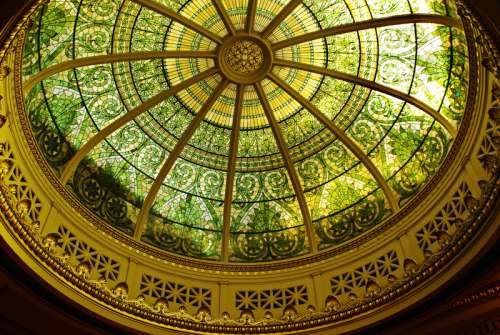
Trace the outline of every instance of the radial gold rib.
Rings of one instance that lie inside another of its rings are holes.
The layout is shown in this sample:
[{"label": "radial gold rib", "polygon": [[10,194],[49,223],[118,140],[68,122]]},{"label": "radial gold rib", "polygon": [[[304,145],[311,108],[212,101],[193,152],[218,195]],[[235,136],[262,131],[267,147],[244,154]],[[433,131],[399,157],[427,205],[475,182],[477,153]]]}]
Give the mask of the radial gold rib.
[{"label": "radial gold rib", "polygon": [[302,0],[291,0],[276,16],[261,33],[262,38],[266,38],[278,27],[280,23],[282,23],[285,18],[289,16],[298,5],[302,3]]},{"label": "radial gold rib", "polygon": [[307,99],[286,83],[275,75],[271,73],[269,74],[269,78],[309,111],[345,145],[365,166],[382,189],[389,204],[392,210],[395,212],[399,210],[399,206],[396,195],[379,170],[364,152],[359,145],[346,135],[343,130],[339,128],[327,117]]},{"label": "radial gold rib", "polygon": [[236,30],[228,14],[221,1],[222,0],[212,0],[212,2],[218,14],[222,20],[226,29],[227,30],[229,34],[233,36],[236,35]]},{"label": "radial gold rib", "polygon": [[222,255],[224,262],[229,262],[229,249],[231,225],[231,214],[234,186],[234,180],[236,167],[236,163],[238,151],[239,136],[241,124],[242,107],[244,91],[244,85],[238,85],[238,88],[234,112],[232,128],[228,165],[228,170],[226,178],[226,183],[224,204],[222,248]]},{"label": "radial gold rib", "polygon": [[284,160],[286,168],[290,177],[292,184],[303,218],[307,236],[310,245],[313,252],[317,252],[317,245],[314,230],[310,213],[300,181],[298,174],[293,164],[292,159],[288,150],[286,142],[282,134],[277,121],[267,99],[266,95],[260,82],[259,82],[254,85],[271,128],[274,135],[279,149]]},{"label": "radial gold rib", "polygon": [[457,129],[446,117],[425,103],[418,99],[393,88],[368,80],[334,70],[307,64],[294,62],[278,59],[273,62],[276,65],[284,66],[312,72],[320,74],[366,87],[383,93],[407,102],[408,103],[418,108],[432,117],[445,128],[450,135],[454,138],[457,136]]},{"label": "radial gold rib", "polygon": [[245,27],[245,31],[249,33],[253,31],[254,30],[256,14],[257,0],[249,0],[248,5],[246,20]]},{"label": "radial gold rib", "polygon": [[84,157],[98,144],[112,133],[151,108],[157,105],[167,98],[192,85],[201,80],[205,79],[218,72],[218,69],[212,68],[180,83],[160,93],[146,101],[136,108],[131,110],[102,129],[81,147],[78,151],[71,159],[66,166],[61,177],[61,183],[66,184]]},{"label": "radial gold rib", "polygon": [[25,93],[29,92],[36,84],[49,77],[61,72],[75,68],[96,65],[120,62],[153,59],[180,58],[214,58],[217,56],[215,52],[193,51],[161,51],[159,52],[141,52],[123,53],[111,54],[99,56],[95,56],[77,59],[64,62],[58,64],[47,68],[39,72],[24,83],[23,89]]},{"label": "radial gold rib", "polygon": [[312,32],[273,44],[272,49],[277,50],[290,46],[329,36],[337,35],[356,31],[381,27],[404,24],[411,23],[431,23],[444,25],[462,29],[462,24],[459,19],[433,14],[409,14],[405,15],[400,15],[377,19],[366,21],[362,21]]},{"label": "radial gold rib", "polygon": [[196,115],[175,146],[163,165],[159,173],[150,189],[141,209],[140,213],[137,220],[134,233],[134,237],[139,240],[142,235],[143,230],[151,209],[162,184],[173,166],[178,157],[185,147],[190,139],[213,105],[220,96],[229,83],[228,79],[223,79],[212,94],[204,104]]},{"label": "radial gold rib", "polygon": [[220,44],[222,43],[221,37],[207,29],[187,18],[176,12],[154,1],[150,0],[130,0],[149,9],[163,15],[168,17],[174,21],[179,23]]}]

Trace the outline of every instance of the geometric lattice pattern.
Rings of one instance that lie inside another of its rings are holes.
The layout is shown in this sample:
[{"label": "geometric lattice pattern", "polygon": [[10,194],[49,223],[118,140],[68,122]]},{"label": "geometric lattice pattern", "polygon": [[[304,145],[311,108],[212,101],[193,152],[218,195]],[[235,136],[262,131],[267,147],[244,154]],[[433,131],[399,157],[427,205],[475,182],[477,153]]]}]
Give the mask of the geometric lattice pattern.
[{"label": "geometric lattice pattern", "polygon": [[264,310],[283,308],[289,306],[297,306],[307,304],[309,299],[306,285],[300,285],[298,286],[291,287],[284,289],[279,288],[275,289],[255,290],[238,291],[235,296],[236,308],[239,310],[249,310],[266,309]]},{"label": "geometric lattice pattern", "polygon": [[38,221],[42,206],[40,201],[31,188],[28,187],[29,184],[19,168],[15,162],[16,160],[12,148],[9,143],[5,142],[0,144],[0,177],[1,183],[9,187],[10,192],[12,199],[16,201],[18,213],[28,220],[32,222]]},{"label": "geometric lattice pattern", "polygon": [[115,260],[99,253],[93,248],[86,243],[76,238],[74,234],[65,227],[61,225],[58,230],[58,238],[56,244],[71,258],[76,260],[79,264],[85,262],[91,265],[91,273],[97,274],[98,277],[107,280],[112,280],[114,281],[118,279],[120,268],[120,264]]},{"label": "geometric lattice pattern", "polygon": [[489,112],[490,118],[488,118],[486,133],[478,153],[478,157],[484,168],[489,171],[493,172],[496,167],[498,167],[498,163],[500,158],[500,153],[498,150],[498,143],[500,136],[500,84],[498,80],[495,80],[493,84],[494,88],[492,98],[489,107]]},{"label": "geometric lattice pattern", "polygon": [[386,280],[398,270],[401,264],[396,251],[391,250],[374,261],[363,265],[350,272],[343,273],[333,277],[330,281],[331,285],[331,291],[334,296],[347,295],[355,291],[361,290],[363,293],[370,282],[381,283],[380,279],[384,278]]},{"label": "geometric lattice pattern", "polygon": [[416,234],[417,242],[420,249],[425,252],[428,251],[433,252],[437,251],[440,247],[439,245],[440,239],[453,236],[456,231],[458,225],[464,222],[469,213],[469,207],[467,202],[472,199],[472,195],[466,183],[462,183],[453,196],[451,201],[444,205],[440,212],[433,218],[433,220],[424,225]]},{"label": "geometric lattice pattern", "polygon": [[164,280],[147,274],[143,274],[140,286],[140,294],[146,295],[155,298],[163,298],[170,302],[179,304],[184,306],[201,307],[208,307],[211,305],[212,297],[212,293],[209,289],[203,288],[191,287],[181,284]]}]

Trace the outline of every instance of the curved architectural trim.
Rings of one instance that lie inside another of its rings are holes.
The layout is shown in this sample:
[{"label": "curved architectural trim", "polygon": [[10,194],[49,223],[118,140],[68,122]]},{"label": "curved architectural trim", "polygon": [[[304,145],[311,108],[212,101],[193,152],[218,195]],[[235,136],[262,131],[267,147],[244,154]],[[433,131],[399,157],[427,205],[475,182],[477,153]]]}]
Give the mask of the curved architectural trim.
[{"label": "curved architectural trim", "polygon": [[218,69],[213,68],[197,75],[172,87],[171,88],[160,93],[148,100],[136,108],[128,112],[101,130],[83,145],[67,164],[61,176],[61,183],[66,184],[69,180],[80,163],[93,148],[103,140],[117,130],[143,113],[165,100],[165,99],[194,84],[201,80],[205,79],[218,72]]},{"label": "curved architectural trim", "polygon": [[343,34],[356,31],[376,28],[397,25],[413,23],[431,23],[449,26],[459,29],[463,28],[461,21],[457,19],[433,14],[409,14],[405,15],[400,15],[366,21],[356,22],[327,29],[316,31],[276,43],[272,45],[273,50],[277,50],[294,45],[325,37]]},{"label": "curved architectural trim", "polygon": [[[2,212],[5,216],[0,218],[3,223],[0,228],[10,247],[19,250],[19,256],[31,265],[36,274],[48,281],[54,281],[55,288],[96,315],[122,323],[130,324],[130,316],[137,317],[137,323],[130,326],[139,327],[144,333],[153,330],[160,334],[173,334],[178,327],[194,332],[205,331],[235,334],[246,327],[257,327],[266,332],[291,332],[298,333],[315,329],[318,334],[330,334],[334,326],[336,331],[352,331],[360,324],[367,325],[382,319],[416,303],[437,290],[459,272],[476,257],[498,232],[500,216],[488,216],[497,203],[498,184],[495,191],[484,199],[484,205],[476,210],[474,217],[452,242],[444,245],[442,250],[429,258],[421,265],[417,267],[407,268],[403,279],[397,281],[395,285],[365,297],[359,302],[342,308],[336,304],[327,304],[325,310],[308,312],[304,319],[287,321],[272,319],[273,323],[268,324],[242,320],[238,321],[220,319],[200,321],[200,319],[180,312],[170,312],[158,304],[153,306],[140,299],[134,299],[121,285],[113,289],[106,286],[106,282],[90,280],[87,269],[69,264],[67,258],[59,256],[55,251],[54,241],[47,237],[43,238],[39,229],[23,221],[9,197],[9,191],[4,187],[0,187],[0,204]],[[12,233],[16,233],[32,252],[25,250],[17,239],[13,238]],[[466,258],[457,263],[452,261],[461,253]],[[431,278],[435,278],[430,285],[420,286]],[[365,321],[355,320],[364,313]],[[376,308],[380,313],[366,314]],[[468,245],[475,237],[477,241],[474,245]],[[87,294],[92,295],[96,300],[87,299]],[[354,319],[356,323],[343,322]],[[462,252],[467,246],[467,253]]]},{"label": "curved architectural trim", "polygon": [[136,3],[156,12],[159,14],[166,16],[175,21],[220,44],[222,43],[222,38],[216,34],[176,12],[167,8],[159,3],[152,0],[130,0]]},{"label": "curved architectural trim", "polygon": [[216,58],[217,54],[214,52],[192,51],[161,51],[159,52],[135,52],[119,54],[112,54],[82,58],[77,59],[64,62],[48,67],[29,78],[23,85],[23,90],[26,95],[35,85],[49,77],[61,72],[75,68],[96,65],[120,62],[154,59],[181,58]]},{"label": "curved architectural trim", "polygon": [[313,114],[315,118],[319,121],[333,133],[366,167],[383,191],[391,209],[395,212],[399,210],[399,206],[396,194],[389,185],[379,170],[370,159],[363,151],[360,146],[351,139],[316,107],[291,87],[274,74],[269,74],[269,78],[300,103]]},{"label": "curved architectural trim", "polygon": [[140,239],[146,222],[157,195],[164,180],[170,171],[178,157],[190,139],[213,105],[218,99],[229,83],[228,79],[223,79],[215,90],[195,116],[191,123],[185,131],[168,157],[163,165],[150,189],[141,209],[140,213],[137,220],[134,235],[135,238]]},{"label": "curved architectural trim", "polygon": [[456,138],[457,134],[457,129],[446,117],[418,99],[397,90],[381,84],[351,75],[334,70],[320,67],[312,65],[294,62],[278,59],[273,62],[276,65],[284,66],[312,72],[332,77],[333,78],[349,82],[369,88],[394,97],[407,102],[423,111],[433,118],[442,125],[453,138]]},{"label": "curved architectural trim", "polygon": [[254,85],[256,91],[258,95],[267,118],[271,127],[279,149],[283,158],[287,170],[290,177],[297,200],[299,204],[310,246],[313,252],[317,252],[317,246],[311,216],[298,175],[289,152],[286,141],[282,134],[275,116],[269,104],[269,102],[264,91],[261,83],[259,82]]}]

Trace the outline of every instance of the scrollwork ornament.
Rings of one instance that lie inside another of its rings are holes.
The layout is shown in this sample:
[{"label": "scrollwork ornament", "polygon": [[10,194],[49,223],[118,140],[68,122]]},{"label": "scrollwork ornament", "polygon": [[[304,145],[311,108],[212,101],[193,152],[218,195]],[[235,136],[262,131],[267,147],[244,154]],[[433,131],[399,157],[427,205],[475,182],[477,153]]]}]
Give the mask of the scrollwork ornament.
[{"label": "scrollwork ornament", "polygon": [[363,232],[373,227],[391,212],[385,208],[385,202],[383,197],[380,197],[375,194],[368,197],[357,204],[340,212],[335,215],[318,220],[315,225],[317,234],[320,237],[321,243],[324,247],[339,244],[349,239],[353,236]]},{"label": "scrollwork ornament", "polygon": [[175,253],[196,257],[217,258],[219,257],[216,245],[213,241],[219,239],[215,235],[221,233],[212,231],[207,231],[202,229],[193,232],[189,227],[183,226],[167,219],[161,219],[156,217],[151,219],[147,225],[145,234],[142,239],[155,245]]},{"label": "scrollwork ornament", "polygon": [[84,204],[96,214],[117,228],[122,230],[130,234],[132,233],[132,222],[129,216],[129,203],[124,199],[126,195],[120,188],[113,183],[109,183],[110,178],[107,178],[105,173],[101,169],[91,166],[87,166],[87,162],[83,162],[77,169],[71,182],[72,189],[77,194]]},{"label": "scrollwork ornament", "polygon": [[307,251],[305,237],[305,233],[302,227],[273,232],[266,232],[254,234],[238,233],[234,233],[231,239],[231,245],[233,252],[232,260],[241,261],[247,262],[279,259],[296,256],[301,254]]},{"label": "scrollwork ornament", "polygon": [[43,246],[47,249],[50,254],[54,254],[56,252],[57,248],[57,243],[58,235],[54,233],[50,234],[48,234],[43,240]]},{"label": "scrollwork ornament", "polygon": [[172,225],[164,224],[160,220],[155,220],[151,222],[149,228],[146,233],[146,238],[152,239],[153,243],[159,244],[161,246],[173,251],[181,250],[182,238],[179,237],[177,233],[173,231]]}]

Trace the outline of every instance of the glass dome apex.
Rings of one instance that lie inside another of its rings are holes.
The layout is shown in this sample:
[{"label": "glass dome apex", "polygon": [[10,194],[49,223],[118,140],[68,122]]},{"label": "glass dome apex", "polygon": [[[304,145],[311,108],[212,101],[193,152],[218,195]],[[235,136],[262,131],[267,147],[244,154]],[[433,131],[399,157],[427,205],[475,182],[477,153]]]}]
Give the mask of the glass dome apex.
[{"label": "glass dome apex", "polygon": [[467,93],[468,65],[465,38],[453,7],[441,1],[326,0],[322,1],[233,0],[193,1],[116,0],[92,1],[55,0],[40,10],[27,38],[23,63],[25,102],[33,130],[46,159],[79,200],[103,220],[135,238],[165,250],[187,256],[229,262],[273,261],[318,252],[359,236],[397,212],[436,174],[459,127]]}]

